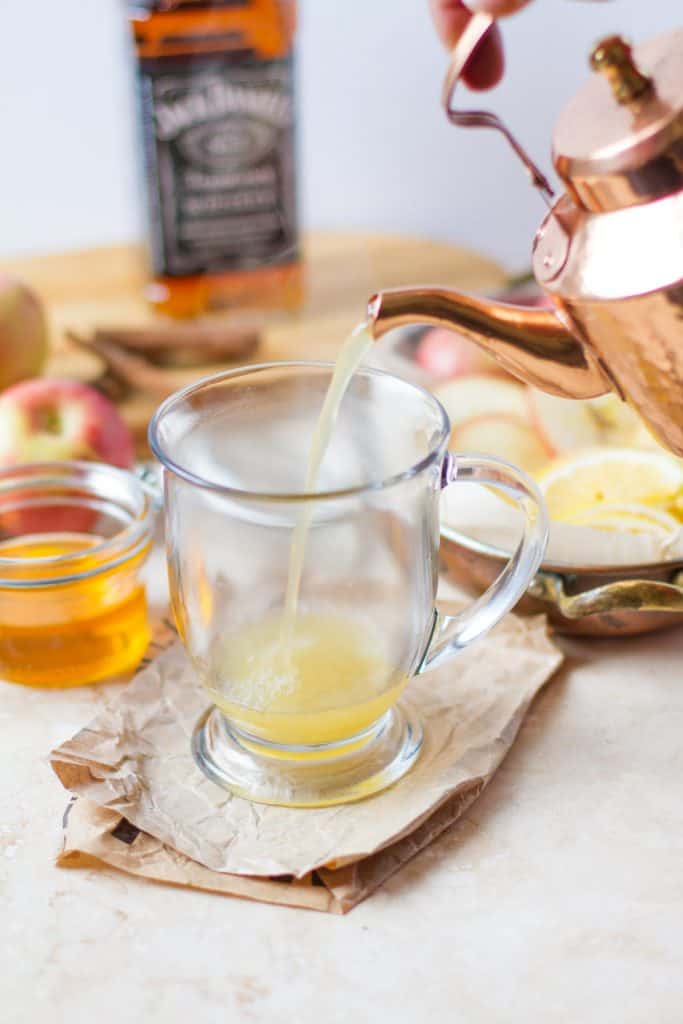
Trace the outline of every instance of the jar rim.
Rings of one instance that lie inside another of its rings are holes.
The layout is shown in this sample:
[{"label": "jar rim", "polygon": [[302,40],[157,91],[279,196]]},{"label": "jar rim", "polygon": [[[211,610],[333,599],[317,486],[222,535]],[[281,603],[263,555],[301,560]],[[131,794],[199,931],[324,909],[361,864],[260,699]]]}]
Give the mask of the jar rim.
[{"label": "jar rim", "polygon": [[[73,583],[111,570],[142,552],[150,543],[153,512],[151,489],[133,472],[103,463],[72,460],[47,462],[25,463],[0,469],[0,501],[16,491],[31,489],[59,490],[86,495],[98,502],[118,500],[117,507],[125,510],[129,520],[120,530],[84,550],[72,553],[31,557],[8,557],[0,555],[0,588],[38,588]],[[36,578],[35,571],[43,569],[50,573]],[[40,537],[40,533],[31,533],[24,536]],[[122,500],[124,496],[130,500],[127,506]],[[98,564],[92,564],[94,556]]]}]

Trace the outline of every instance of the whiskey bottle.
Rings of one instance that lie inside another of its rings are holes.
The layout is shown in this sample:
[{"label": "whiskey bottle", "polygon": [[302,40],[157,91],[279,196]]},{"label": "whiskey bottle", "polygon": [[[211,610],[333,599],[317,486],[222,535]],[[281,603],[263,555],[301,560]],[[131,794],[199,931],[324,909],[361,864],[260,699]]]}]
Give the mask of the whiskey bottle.
[{"label": "whiskey bottle", "polygon": [[193,316],[213,307],[295,307],[300,302],[301,286],[297,220],[293,59],[295,0],[128,0],[137,62],[137,91],[147,193],[151,277],[146,295],[155,308],[174,317]]}]

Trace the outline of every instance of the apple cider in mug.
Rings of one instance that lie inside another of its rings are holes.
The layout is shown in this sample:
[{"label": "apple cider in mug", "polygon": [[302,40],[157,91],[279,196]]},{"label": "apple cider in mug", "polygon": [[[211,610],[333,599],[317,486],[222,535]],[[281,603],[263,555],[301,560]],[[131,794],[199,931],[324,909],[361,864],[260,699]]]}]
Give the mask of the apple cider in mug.
[{"label": "apple cider in mug", "polygon": [[[227,640],[223,657],[220,685],[207,687],[216,705],[244,730],[274,743],[300,745],[338,742],[363,732],[379,719],[396,700],[407,681],[405,674],[392,667],[389,651],[382,651],[374,625],[347,615],[306,613],[300,606],[299,595],[308,537],[315,508],[313,502],[300,510],[292,535],[283,613],[249,626]],[[353,376],[373,342],[364,321],[353,330],[343,344],[312,436],[303,489],[310,494],[317,492],[321,467],[331,440],[343,399]]]},{"label": "apple cider in mug", "polygon": [[337,743],[363,733],[394,704],[407,682],[405,673],[391,666],[391,654],[383,646],[373,623],[347,616],[299,612],[291,625],[291,632],[283,645],[283,618],[276,616],[252,625],[227,640],[220,662],[223,672],[217,687],[206,687],[216,705],[242,730],[272,743],[295,745]]}]

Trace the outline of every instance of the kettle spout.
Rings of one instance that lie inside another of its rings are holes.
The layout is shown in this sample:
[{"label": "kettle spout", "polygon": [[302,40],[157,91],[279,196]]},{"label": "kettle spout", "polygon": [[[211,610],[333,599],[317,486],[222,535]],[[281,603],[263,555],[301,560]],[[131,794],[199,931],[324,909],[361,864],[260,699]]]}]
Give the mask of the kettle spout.
[{"label": "kettle spout", "polygon": [[480,299],[441,288],[388,289],[373,296],[368,303],[368,319],[373,337],[377,339],[393,328],[420,323],[450,328],[480,346],[513,375],[542,390],[562,397],[582,399],[599,396],[612,389],[612,383],[596,357],[570,330],[553,310],[517,306]]}]

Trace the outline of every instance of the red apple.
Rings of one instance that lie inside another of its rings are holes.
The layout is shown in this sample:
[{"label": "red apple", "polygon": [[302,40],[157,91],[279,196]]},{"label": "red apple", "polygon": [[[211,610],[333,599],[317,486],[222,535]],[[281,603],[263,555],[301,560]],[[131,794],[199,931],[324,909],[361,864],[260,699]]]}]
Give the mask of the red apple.
[{"label": "red apple", "polygon": [[112,403],[93,388],[77,382],[44,378],[37,378],[16,384],[0,395],[0,466],[39,461],[78,459],[102,461],[123,468],[129,468],[134,460],[134,446],[131,432]]},{"label": "red apple", "polygon": [[473,343],[451,330],[444,328],[431,328],[424,333],[419,342],[415,354],[415,360],[427,373],[437,380],[446,380],[474,373],[500,373],[504,372],[495,362]]},{"label": "red apple", "polygon": [[8,387],[19,381],[35,376],[42,368],[47,352],[47,327],[42,307],[36,295],[24,284],[4,274],[0,274],[0,389]]},{"label": "red apple", "polygon": [[[134,447],[131,433],[117,410],[106,398],[89,386],[71,381],[37,378],[12,386],[0,396],[0,467],[40,461],[79,459],[102,461],[123,468],[130,467],[134,459]],[[0,535],[19,536],[29,534],[62,532],[85,533],[92,531],[97,520],[97,512],[86,507],[82,503],[30,506],[34,498],[28,489],[23,503],[21,494],[13,497],[20,504],[0,515]]]}]

